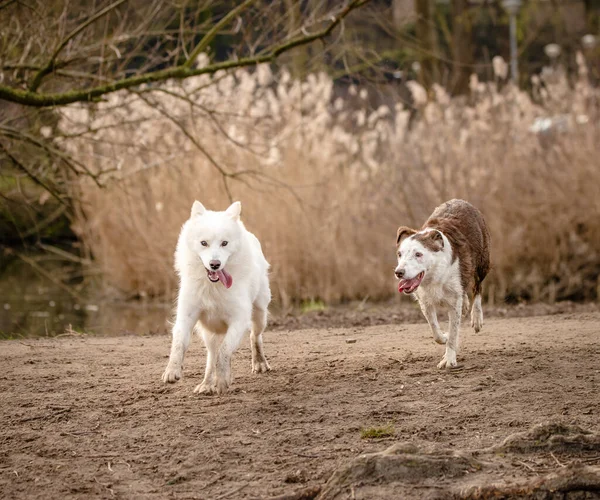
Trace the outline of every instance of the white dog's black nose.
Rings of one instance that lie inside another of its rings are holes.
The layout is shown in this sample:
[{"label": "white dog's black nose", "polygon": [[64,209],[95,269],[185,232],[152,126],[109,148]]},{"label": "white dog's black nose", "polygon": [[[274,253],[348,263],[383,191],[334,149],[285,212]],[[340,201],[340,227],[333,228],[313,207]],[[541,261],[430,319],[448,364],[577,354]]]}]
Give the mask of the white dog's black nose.
[{"label": "white dog's black nose", "polygon": [[218,260],[211,260],[209,263],[210,266],[212,270],[217,270],[220,268],[221,264],[222,263]]},{"label": "white dog's black nose", "polygon": [[395,273],[396,276],[401,279],[405,274],[404,268],[400,270],[396,270]]}]

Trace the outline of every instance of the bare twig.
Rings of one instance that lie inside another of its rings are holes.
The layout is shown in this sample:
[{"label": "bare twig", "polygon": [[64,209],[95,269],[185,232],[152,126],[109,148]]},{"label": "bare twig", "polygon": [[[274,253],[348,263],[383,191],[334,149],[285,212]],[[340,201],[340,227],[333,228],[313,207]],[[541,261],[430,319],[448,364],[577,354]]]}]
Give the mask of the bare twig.
[{"label": "bare twig", "polygon": [[[221,174],[226,194],[231,203],[233,199],[229,186],[229,180],[234,179],[247,185],[249,185],[242,177],[253,177],[261,180],[269,185],[284,189],[288,191],[300,205],[302,200],[296,191],[294,187],[258,170],[250,169],[246,169],[234,172],[229,172],[218,163],[187,129],[182,123],[166,111],[163,107],[144,98],[143,96],[147,91],[144,90],[140,91],[130,91],[137,95],[152,108],[157,110],[179,128],[182,132],[192,143],[208,160],[218,171]],[[156,91],[170,95],[183,100],[192,106],[197,106],[208,114],[215,123],[218,123],[212,114],[212,110],[207,110],[188,97],[165,89],[155,89]],[[246,147],[240,144],[228,135],[219,124],[217,128],[234,144],[247,150],[256,155],[257,153]]]},{"label": "bare twig", "polygon": [[32,171],[24,165],[12,155],[4,145],[5,144],[0,143],[0,149],[18,169],[25,173],[28,177],[45,190],[50,194],[58,201],[63,205],[67,206],[67,202],[59,195],[60,194],[42,180]]},{"label": "bare twig", "polygon": [[517,461],[517,463],[523,466],[532,472],[537,473],[539,472],[537,470],[526,463],[522,461]]},{"label": "bare twig", "polygon": [[277,434],[293,430],[301,430],[304,428],[302,427],[286,427],[288,428],[279,429],[274,431],[273,434]]},{"label": "bare twig", "polygon": [[100,485],[106,488],[110,492],[113,497],[115,496],[114,490],[111,487],[110,489],[110,485],[105,483],[100,482],[95,476],[94,479],[99,485]]},{"label": "bare twig", "polygon": [[78,431],[70,432],[64,432],[65,434],[73,436],[78,436],[83,435],[96,433],[96,431],[99,427],[101,423],[98,422],[95,427],[89,430]]},{"label": "bare twig", "polygon": [[302,489],[293,493],[284,494],[273,497],[270,497],[266,500],[309,500],[313,499],[317,497],[321,490],[321,486],[311,486]]},{"label": "bare twig", "polygon": [[198,56],[200,54],[204,51],[223,27],[249,7],[249,6],[257,0],[247,0],[229,12],[218,22],[210,29],[193,50],[183,65],[185,67],[191,67]]},{"label": "bare twig", "polygon": [[95,174],[90,171],[88,167],[79,162],[64,152],[52,146],[48,143],[40,140],[24,132],[5,126],[0,126],[0,130],[9,136],[15,139],[27,142],[43,150],[52,156],[59,158],[68,166],[71,171],[77,175],[81,175],[84,174],[92,178],[98,187],[103,187],[98,177],[107,172],[102,172],[99,174]]},{"label": "bare twig", "polygon": [[39,347],[31,344],[30,344],[20,341],[19,342],[19,343],[26,346],[32,348],[37,347]]},{"label": "bare twig", "polygon": [[[233,198],[227,182],[227,178],[233,176],[223,168],[201,144],[192,135],[183,124],[180,123],[176,118],[172,116],[160,107],[156,106],[157,110],[179,128],[182,132],[192,143],[207,159],[218,171],[222,177],[226,193],[230,202],[232,202]],[[150,106],[151,106],[147,98],[140,94],[140,98]]]},{"label": "bare twig", "polygon": [[26,238],[30,236],[40,232],[45,228],[51,224],[65,213],[67,209],[66,205],[63,204],[60,206],[41,221],[34,224],[34,226],[21,235],[22,238]]},{"label": "bare twig", "polygon": [[37,245],[38,247],[47,252],[53,253],[57,255],[66,260],[80,264],[88,265],[92,262],[88,259],[82,258],[64,250],[51,245],[39,242]]},{"label": "bare twig", "polygon": [[1,10],[7,7],[13,3],[14,3],[18,0],[7,0],[4,2],[0,3],[0,10]]},{"label": "bare twig", "polygon": [[241,486],[235,489],[218,496],[219,497],[215,497],[215,500],[220,500],[229,497],[234,494],[237,493],[248,486],[249,483],[246,483]]},{"label": "bare twig", "polygon": [[37,415],[29,417],[24,418],[18,421],[19,423],[23,423],[36,420],[41,420],[46,419],[51,417],[55,417],[62,414],[67,413],[71,411],[71,407],[58,407],[54,408],[50,408],[56,410],[52,413],[41,415]]},{"label": "bare twig", "polygon": [[554,454],[553,452],[550,452],[550,454],[557,464],[558,465],[561,467],[565,467],[565,464],[561,463],[558,459]]},{"label": "bare twig", "polygon": [[98,12],[83,23],[74,30],[61,42],[48,61],[45,66],[41,68],[35,76],[29,88],[31,92],[36,92],[44,77],[54,70],[56,58],[68,43],[72,39],[93,23],[127,1],[128,0],[117,0],[117,1]]},{"label": "bare twig", "polygon": [[57,279],[50,273],[37,264],[34,260],[19,253],[14,254],[23,261],[28,264],[40,274],[73,297],[77,299],[81,299],[80,295],[78,294],[69,287]]}]

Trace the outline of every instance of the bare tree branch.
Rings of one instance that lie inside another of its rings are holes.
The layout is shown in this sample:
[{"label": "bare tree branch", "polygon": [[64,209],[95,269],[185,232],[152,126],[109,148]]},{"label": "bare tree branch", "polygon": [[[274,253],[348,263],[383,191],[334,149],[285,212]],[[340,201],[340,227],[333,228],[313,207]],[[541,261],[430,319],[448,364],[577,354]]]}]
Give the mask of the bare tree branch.
[{"label": "bare tree branch", "polygon": [[202,68],[191,68],[187,66],[177,66],[166,69],[133,76],[88,89],[78,89],[61,93],[45,94],[0,85],[0,98],[9,101],[32,107],[44,107],[64,105],[79,102],[92,102],[105,95],[119,90],[132,88],[144,84],[162,81],[169,79],[183,79],[193,76],[205,74],[213,74],[221,70],[245,67],[272,62],[282,54],[300,46],[306,45],[328,36],[350,12],[368,3],[371,0],[352,0],[332,18],[325,28],[313,34],[301,36],[276,46],[261,55],[216,63]]}]

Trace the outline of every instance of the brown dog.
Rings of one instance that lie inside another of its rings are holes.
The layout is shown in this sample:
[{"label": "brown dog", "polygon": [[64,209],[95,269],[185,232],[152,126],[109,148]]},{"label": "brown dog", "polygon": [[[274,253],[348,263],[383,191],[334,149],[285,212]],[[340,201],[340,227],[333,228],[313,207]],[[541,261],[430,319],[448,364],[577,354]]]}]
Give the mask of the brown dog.
[{"label": "brown dog", "polygon": [[[490,238],[486,224],[480,211],[468,202],[455,199],[438,206],[419,231],[403,226],[397,230],[397,244],[398,264],[395,270],[396,277],[399,279],[398,290],[407,294],[414,294],[431,328],[435,341],[441,344],[446,344],[446,351],[437,368],[455,367],[459,340],[459,332],[462,310],[469,307],[469,295],[474,296],[471,314],[471,325],[478,333],[483,325],[483,315],[481,303],[481,286],[490,268],[489,246]],[[437,318],[437,310],[440,306],[448,308],[449,318],[449,333],[442,333]]]}]

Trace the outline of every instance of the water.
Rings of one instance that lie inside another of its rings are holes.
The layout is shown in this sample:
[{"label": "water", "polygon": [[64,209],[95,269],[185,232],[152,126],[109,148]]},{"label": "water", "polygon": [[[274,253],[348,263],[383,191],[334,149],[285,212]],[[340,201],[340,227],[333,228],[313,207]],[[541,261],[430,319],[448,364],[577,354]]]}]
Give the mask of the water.
[{"label": "water", "polygon": [[[0,338],[15,338],[49,336],[78,333],[101,335],[166,333],[172,310],[171,304],[148,302],[116,302],[103,299],[88,286],[83,285],[81,266],[69,263],[47,256],[33,255],[24,256],[27,262],[14,256],[0,255],[0,306]],[[67,287],[61,285],[62,281],[70,282]],[[43,270],[44,275],[40,274],[39,269]]]}]

